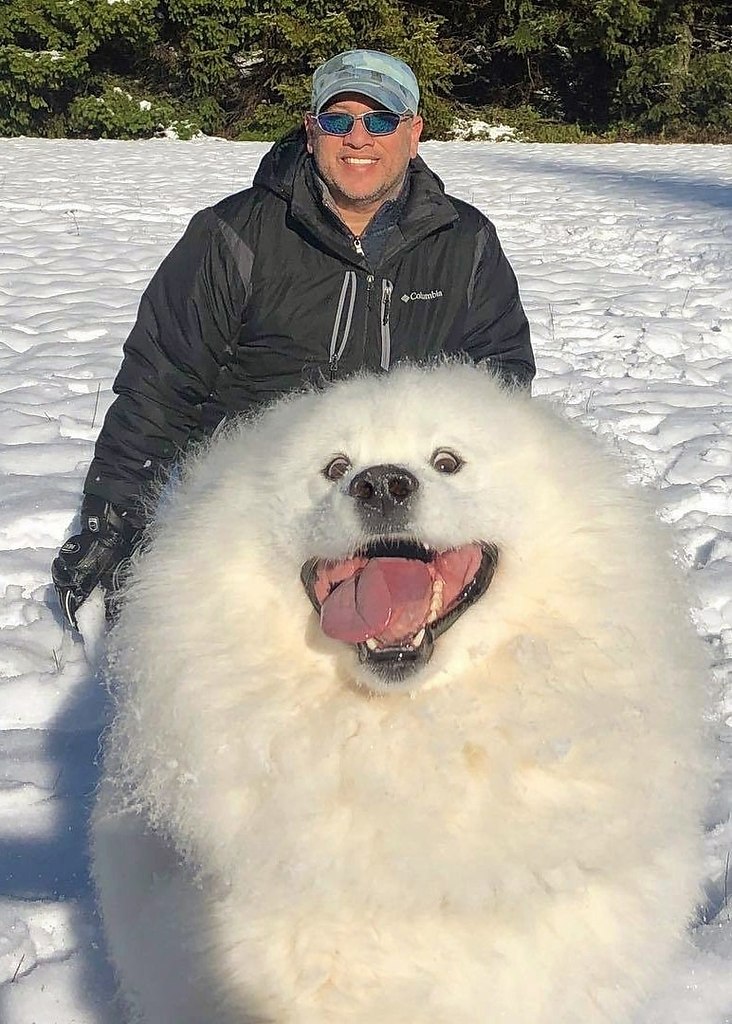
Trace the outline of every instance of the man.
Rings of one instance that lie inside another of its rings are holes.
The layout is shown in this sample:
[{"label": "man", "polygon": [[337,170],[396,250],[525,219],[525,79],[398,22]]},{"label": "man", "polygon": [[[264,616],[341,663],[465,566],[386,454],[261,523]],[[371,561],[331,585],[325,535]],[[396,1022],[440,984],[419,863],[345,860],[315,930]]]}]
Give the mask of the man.
[{"label": "man", "polygon": [[363,368],[386,371],[397,361],[427,361],[451,352],[489,363],[505,380],[529,387],[535,369],[528,328],[514,276],[491,224],[477,209],[445,194],[441,183],[416,154],[424,121],[418,113],[419,88],[411,68],[392,56],[374,51],[356,50],[337,55],[318,68],[313,76],[312,107],[302,127],[273,146],[260,165],[252,187],[198,213],[153,278],[141,300],[138,318],[124,346],[124,359],[113,389],[118,396],[107,414],[84,487],[80,532],[64,544],[51,570],[65,616],[76,627],[76,611],[99,583],[110,596],[116,586],[117,572],[139,540],[144,523],[142,496],[192,438],[207,434],[226,416],[253,408],[305,383],[322,384]]}]

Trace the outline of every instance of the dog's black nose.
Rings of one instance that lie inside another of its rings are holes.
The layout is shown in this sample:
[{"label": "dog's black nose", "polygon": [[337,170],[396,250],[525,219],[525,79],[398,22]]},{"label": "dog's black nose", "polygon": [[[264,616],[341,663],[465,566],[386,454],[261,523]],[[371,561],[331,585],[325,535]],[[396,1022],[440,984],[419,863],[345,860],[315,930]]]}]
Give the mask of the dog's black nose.
[{"label": "dog's black nose", "polygon": [[368,519],[379,516],[393,520],[402,520],[411,509],[413,502],[413,498],[419,487],[418,479],[405,468],[397,465],[385,464],[367,468],[355,476],[350,484],[348,492],[357,502],[360,512]]}]

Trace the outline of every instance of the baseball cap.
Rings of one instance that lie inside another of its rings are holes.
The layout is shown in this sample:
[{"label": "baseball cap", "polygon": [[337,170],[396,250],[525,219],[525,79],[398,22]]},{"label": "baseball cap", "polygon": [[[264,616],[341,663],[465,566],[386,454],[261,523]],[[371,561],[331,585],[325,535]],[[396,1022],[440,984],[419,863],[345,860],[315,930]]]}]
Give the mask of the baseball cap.
[{"label": "baseball cap", "polygon": [[419,101],[419,88],[415,75],[407,64],[399,59],[383,52],[358,49],[343,52],[331,58],[314,71],[312,83],[312,110],[317,115],[332,98],[341,93],[352,92],[364,95],[382,105],[384,109],[400,114],[417,112]]}]

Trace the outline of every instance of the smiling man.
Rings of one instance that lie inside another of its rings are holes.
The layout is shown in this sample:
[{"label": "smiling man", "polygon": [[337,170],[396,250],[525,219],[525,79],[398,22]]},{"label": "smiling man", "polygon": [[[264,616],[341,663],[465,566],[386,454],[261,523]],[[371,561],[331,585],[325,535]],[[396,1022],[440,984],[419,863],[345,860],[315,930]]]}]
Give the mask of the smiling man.
[{"label": "smiling man", "polygon": [[423,122],[419,112],[419,85],[410,67],[392,55],[368,50],[353,50],[334,56],[314,72],[311,107],[302,126],[275,144],[262,161],[251,186],[196,214],[181,239],[162,263],[142,297],[137,320],[125,344],[123,362],[114,386],[117,397],[106,416],[84,486],[80,530],[64,544],[53,565],[53,578],[66,619],[75,627],[77,610],[98,584],[113,594],[121,566],[139,540],[144,523],[145,492],[192,440],[210,432],[226,417],[255,408],[307,383],[319,386],[360,370],[387,371],[398,362],[429,362],[450,353],[487,364],[506,382],[528,388],[534,374],[534,359],[516,280],[489,219],[477,209],[445,193],[442,183],[417,154]]},{"label": "smiling man", "polygon": [[377,102],[353,93],[345,93],[328,105],[327,110],[319,115],[309,114],[306,120],[308,152],[312,155],[321,178],[328,187],[333,205],[341,219],[356,234],[360,234],[383,203],[398,196],[402,189],[410,159],[416,157],[423,123],[422,118],[414,114],[397,115],[387,111],[381,111]]},{"label": "smiling man", "polygon": [[424,120],[417,114],[419,87],[415,76],[407,65],[391,56],[371,51],[351,51],[334,57],[315,72],[313,79],[312,113],[306,115],[307,145],[321,178],[330,191],[330,198],[339,216],[355,235],[360,234],[383,203],[398,196],[403,188],[410,160],[416,157]]}]

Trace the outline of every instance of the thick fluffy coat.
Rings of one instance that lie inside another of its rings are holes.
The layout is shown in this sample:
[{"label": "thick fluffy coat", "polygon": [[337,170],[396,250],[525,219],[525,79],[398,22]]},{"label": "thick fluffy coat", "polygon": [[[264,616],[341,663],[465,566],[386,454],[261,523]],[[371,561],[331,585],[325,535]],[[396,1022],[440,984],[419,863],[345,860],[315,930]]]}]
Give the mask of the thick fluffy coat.
[{"label": "thick fluffy coat", "polygon": [[[187,466],[166,494],[111,637],[110,670],[118,709],[106,743],[105,772],[94,823],[95,872],[111,949],[127,999],[145,1024],[276,1022],[280,1024],[619,1024],[629,1020],[669,959],[695,906],[704,771],[700,730],[703,663],[663,535],[647,500],[624,484],[621,470],[587,437],[542,403],[501,389],[481,370],[457,364],[428,370],[404,369],[284,400],[252,422],[234,426]],[[383,465],[403,467],[419,484],[404,532],[434,552],[480,542],[499,552],[489,589],[435,640],[431,658],[404,677],[377,672],[352,644],[325,636],[300,580],[301,567],[314,558],[338,564],[371,542],[351,486],[359,472]],[[323,471],[342,455],[348,468],[334,480]],[[459,471],[446,471],[445,450],[459,457]]]}]

